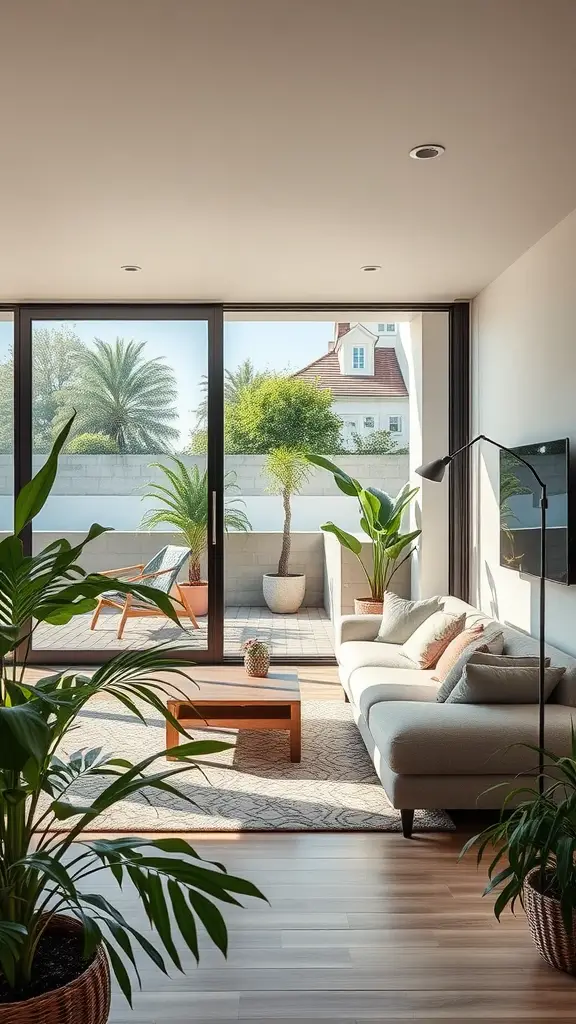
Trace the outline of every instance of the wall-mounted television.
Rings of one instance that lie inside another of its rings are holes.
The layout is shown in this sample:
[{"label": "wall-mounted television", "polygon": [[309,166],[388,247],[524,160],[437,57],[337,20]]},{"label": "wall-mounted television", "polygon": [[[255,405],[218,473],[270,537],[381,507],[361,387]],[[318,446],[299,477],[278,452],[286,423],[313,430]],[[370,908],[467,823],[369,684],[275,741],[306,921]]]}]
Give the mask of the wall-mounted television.
[{"label": "wall-mounted television", "polygon": [[[540,488],[529,469],[507,453],[500,451],[500,565],[535,577],[540,575]],[[551,581],[567,585],[573,582],[573,562],[572,553],[573,533],[571,522],[573,512],[569,439],[520,446],[512,449],[533,467],[547,486],[548,501],[546,539],[547,554],[545,577]]]}]

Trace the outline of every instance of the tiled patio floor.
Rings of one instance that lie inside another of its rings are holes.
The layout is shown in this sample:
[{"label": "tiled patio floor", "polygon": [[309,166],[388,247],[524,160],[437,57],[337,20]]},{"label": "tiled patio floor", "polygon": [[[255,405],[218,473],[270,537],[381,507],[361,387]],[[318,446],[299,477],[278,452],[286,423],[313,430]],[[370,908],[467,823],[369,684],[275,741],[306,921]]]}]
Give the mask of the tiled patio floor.
[{"label": "tiled patio floor", "polygon": [[[332,624],[323,608],[303,608],[297,614],[284,616],[271,613],[267,608],[253,607],[229,607],[225,609],[224,650],[227,656],[240,655],[243,642],[250,638],[256,638],[269,644],[272,655],[276,657],[289,656],[299,657],[330,656],[334,653]],[[122,650],[145,647],[157,642],[180,638],[183,634],[167,620],[159,618],[132,618],[127,621],[122,641],[118,641],[116,636],[120,614],[111,610],[102,612],[95,631],[89,629],[91,616],[78,616],[64,626],[38,625],[34,635],[35,650],[61,649],[66,650]],[[207,622],[205,618],[199,620],[200,630],[185,629],[189,638],[198,649],[206,648]]]}]

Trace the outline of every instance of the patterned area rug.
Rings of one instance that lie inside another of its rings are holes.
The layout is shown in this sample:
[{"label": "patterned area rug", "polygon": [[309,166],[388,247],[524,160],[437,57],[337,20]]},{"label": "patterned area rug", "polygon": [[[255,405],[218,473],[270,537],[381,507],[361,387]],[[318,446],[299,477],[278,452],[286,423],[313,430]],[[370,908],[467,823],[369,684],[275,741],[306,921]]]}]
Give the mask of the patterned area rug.
[{"label": "patterned area rug", "polygon": [[[392,808],[378,779],[347,704],[330,701],[305,701],[302,705],[302,760],[298,765],[289,762],[288,733],[220,730],[195,730],[196,738],[219,738],[235,744],[233,749],[198,761],[202,769],[176,778],[175,785],[194,801],[195,807],[171,795],[149,791],[150,804],[139,793],[98,817],[97,829],[127,831],[337,830],[400,831],[400,812]],[[65,747],[67,754],[82,748],[102,747],[105,751],[137,761],[164,747],[164,720],[147,712],[147,726],[127,714],[117,702],[98,700],[88,705],[78,721],[80,727],[71,734]],[[445,811],[416,811],[414,830],[450,831],[454,826]],[[87,801],[103,788],[98,779],[76,785],[73,795]],[[75,819],[70,819],[60,827],[67,830]]]}]

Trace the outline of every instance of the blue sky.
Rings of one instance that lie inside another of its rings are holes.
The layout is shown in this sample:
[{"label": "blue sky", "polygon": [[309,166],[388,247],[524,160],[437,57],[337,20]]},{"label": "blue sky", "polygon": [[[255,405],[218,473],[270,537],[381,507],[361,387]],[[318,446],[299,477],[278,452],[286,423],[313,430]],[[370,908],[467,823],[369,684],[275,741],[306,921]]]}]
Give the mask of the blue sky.
[{"label": "blue sky", "polygon": [[[95,337],[108,341],[114,341],[116,337],[146,341],[146,358],[162,358],[175,370],[178,386],[178,407],[182,445],[187,441],[189,431],[195,424],[195,411],[202,394],[198,384],[207,371],[207,324],[199,321],[103,321],[67,321],[84,343],[90,345]],[[295,371],[326,352],[334,329],[333,322],[257,322],[238,321],[225,323],[224,340],[224,359],[226,369],[234,370],[248,356],[257,369],[284,370],[289,369]],[[8,356],[13,334],[11,323],[0,322],[0,360],[5,360]],[[56,327],[56,321],[43,322],[37,321],[37,327]]]}]

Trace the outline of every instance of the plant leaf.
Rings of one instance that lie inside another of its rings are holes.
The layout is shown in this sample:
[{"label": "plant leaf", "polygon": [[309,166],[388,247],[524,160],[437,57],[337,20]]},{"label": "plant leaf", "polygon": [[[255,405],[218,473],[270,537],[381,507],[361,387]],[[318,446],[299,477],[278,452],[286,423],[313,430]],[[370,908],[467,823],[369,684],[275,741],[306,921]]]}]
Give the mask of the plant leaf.
[{"label": "plant leaf", "polygon": [[14,534],[19,535],[26,524],[36,516],[42,509],[49,495],[56,477],[58,465],[58,456],[68,437],[76,415],[75,412],[59,433],[44,466],[39,471],[19,492],[16,498],[14,512]]}]

